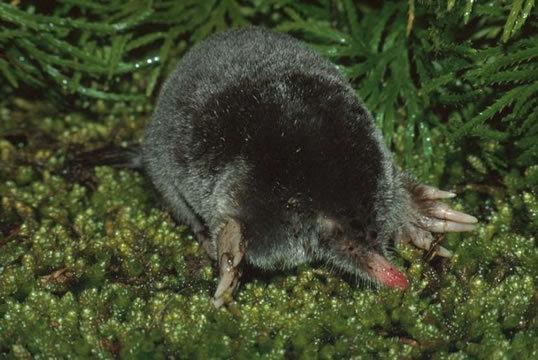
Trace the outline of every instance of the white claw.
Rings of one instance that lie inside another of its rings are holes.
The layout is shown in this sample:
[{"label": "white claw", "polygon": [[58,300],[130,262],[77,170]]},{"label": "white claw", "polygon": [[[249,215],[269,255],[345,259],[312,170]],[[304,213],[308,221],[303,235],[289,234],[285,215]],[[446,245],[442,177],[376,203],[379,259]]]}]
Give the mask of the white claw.
[{"label": "white claw", "polygon": [[211,303],[215,306],[214,307],[218,309],[219,308],[224,304],[224,300],[221,296],[220,298],[215,298],[211,299]]},{"label": "white claw", "polygon": [[225,292],[225,291],[229,289],[233,282],[233,277],[229,275],[225,276],[223,276],[221,280],[219,282],[216,290],[214,295],[214,299],[218,299],[222,297]]},{"label": "white claw", "polygon": [[438,256],[445,257],[452,257],[452,252],[449,250],[441,246],[438,246],[436,253]]},{"label": "white claw", "polygon": [[229,253],[224,253],[221,258],[219,266],[220,266],[220,271],[219,282],[216,290],[214,296],[215,300],[221,298],[225,291],[229,289],[232,285],[235,279],[235,272],[233,266],[233,259]]},{"label": "white claw", "polygon": [[473,224],[477,223],[478,219],[473,216],[455,210],[451,208],[444,204],[439,204],[429,211],[432,215],[440,219],[444,220],[448,220],[460,223]]},{"label": "white claw", "polygon": [[431,246],[433,239],[433,238],[430,232],[425,231],[417,229],[416,230],[413,235],[411,235],[412,244],[419,248],[425,250],[429,250]]},{"label": "white claw", "polygon": [[[433,237],[430,232],[416,229],[415,234],[411,236],[413,245],[419,248],[427,251],[430,250],[433,242]],[[435,254],[442,257],[452,257],[452,252],[442,246],[438,246],[436,250]]]},{"label": "white claw", "polygon": [[[433,241],[433,237],[431,233],[427,231],[419,230],[417,229],[411,240],[416,247],[423,250],[429,250],[432,246]],[[436,255],[443,257],[451,257],[453,252],[441,246],[438,246],[435,252]]]},{"label": "white claw", "polygon": [[476,224],[462,223],[444,220],[438,219],[428,219],[425,221],[423,221],[423,228],[429,231],[437,233],[454,232],[460,232],[471,231],[476,228]]},{"label": "white claw", "polygon": [[425,197],[432,200],[437,199],[453,198],[456,197],[456,194],[452,192],[444,191],[431,186],[425,185],[421,185],[422,189],[423,187]]}]

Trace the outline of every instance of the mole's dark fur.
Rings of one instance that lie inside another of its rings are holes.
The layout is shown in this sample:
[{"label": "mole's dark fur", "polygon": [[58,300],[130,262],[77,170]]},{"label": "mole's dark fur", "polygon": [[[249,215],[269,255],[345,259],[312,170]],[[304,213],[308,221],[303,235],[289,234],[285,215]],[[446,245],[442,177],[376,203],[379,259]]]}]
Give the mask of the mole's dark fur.
[{"label": "mole's dark fur", "polygon": [[361,230],[374,223],[375,195],[384,184],[383,146],[367,111],[333,65],[295,39],[259,28],[249,28],[218,34],[196,47],[184,57],[179,67],[166,83],[161,93],[153,120],[147,130],[144,145],[144,159],[148,173],[179,219],[193,225],[195,229],[206,224],[213,233],[227,216],[237,217],[244,224],[249,246],[245,259],[256,265],[270,268],[303,262],[316,245],[309,242],[318,237],[318,216],[347,220]]},{"label": "mole's dark fur", "polygon": [[[346,271],[393,286],[406,287],[407,280],[385,260],[387,242],[404,233],[415,212],[412,184],[396,168],[369,113],[334,66],[297,40],[262,28],[251,27],[214,35],[188,52],[162,89],[153,118],[146,131],[142,150],[144,168],[178,220],[191,226],[212,257],[222,261],[218,238],[220,233],[232,243],[234,232],[239,234],[241,249],[235,252],[255,266],[265,269],[285,268],[314,260],[326,260]],[[227,232],[222,230],[231,219],[240,225]]]}]

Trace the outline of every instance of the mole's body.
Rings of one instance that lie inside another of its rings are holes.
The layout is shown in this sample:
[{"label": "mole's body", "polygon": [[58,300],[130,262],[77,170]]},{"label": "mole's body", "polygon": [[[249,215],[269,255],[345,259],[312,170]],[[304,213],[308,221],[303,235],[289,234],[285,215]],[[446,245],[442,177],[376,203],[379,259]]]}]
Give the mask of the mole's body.
[{"label": "mole's body", "polygon": [[[472,230],[475,218],[452,210],[436,200],[454,195],[430,187],[414,184],[396,169],[368,112],[334,66],[293,38],[258,28],[247,28],[214,36],[190,51],[164,85],[152,121],[148,126],[143,146],[144,168],[178,220],[191,226],[211,257],[219,261],[220,281],[215,296],[215,305],[221,305],[237,284],[239,276],[238,265],[242,259],[264,269],[286,268],[314,260],[326,260],[345,270],[390,286],[406,288],[406,278],[386,260],[386,247],[390,241],[408,240],[428,250],[432,238],[430,232]],[[446,255],[447,250],[440,248],[439,253]]]}]

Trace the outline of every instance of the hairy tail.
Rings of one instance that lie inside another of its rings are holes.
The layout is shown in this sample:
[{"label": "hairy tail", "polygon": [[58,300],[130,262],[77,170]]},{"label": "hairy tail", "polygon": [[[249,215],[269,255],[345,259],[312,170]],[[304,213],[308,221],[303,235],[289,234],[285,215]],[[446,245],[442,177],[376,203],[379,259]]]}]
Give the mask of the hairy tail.
[{"label": "hairy tail", "polygon": [[76,155],[72,162],[84,166],[98,166],[103,165],[120,168],[126,168],[139,170],[143,170],[142,149],[141,145],[132,145],[127,147],[123,147],[111,145],[87,152],[81,153]]}]

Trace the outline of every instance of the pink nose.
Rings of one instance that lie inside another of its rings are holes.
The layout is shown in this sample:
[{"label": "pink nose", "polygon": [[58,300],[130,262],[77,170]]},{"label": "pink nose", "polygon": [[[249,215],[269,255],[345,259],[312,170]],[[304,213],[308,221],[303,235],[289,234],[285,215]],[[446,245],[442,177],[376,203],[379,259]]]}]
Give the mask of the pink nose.
[{"label": "pink nose", "polygon": [[399,271],[396,267],[389,262],[382,256],[376,253],[371,253],[370,260],[369,264],[371,269],[370,274],[375,279],[379,282],[389,287],[395,288],[406,289],[408,286],[408,281],[404,274]]}]

